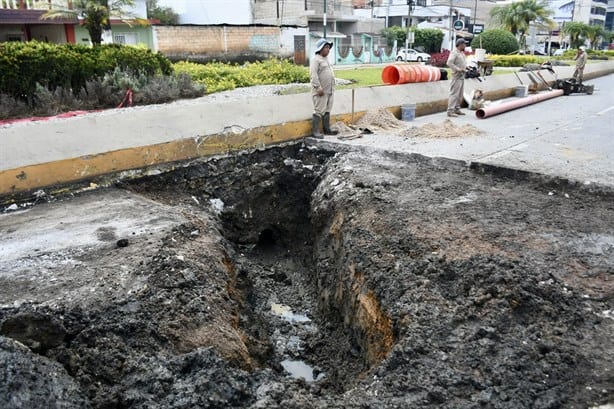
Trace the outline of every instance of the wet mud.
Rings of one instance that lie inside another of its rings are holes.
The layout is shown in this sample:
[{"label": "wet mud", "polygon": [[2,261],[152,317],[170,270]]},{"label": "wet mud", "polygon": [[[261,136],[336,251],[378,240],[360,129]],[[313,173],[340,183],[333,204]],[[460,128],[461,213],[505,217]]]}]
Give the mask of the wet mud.
[{"label": "wet mud", "polygon": [[[106,194],[143,203],[141,213],[170,223],[162,230],[126,236],[109,227],[95,228],[87,245],[45,250],[1,263],[0,356],[5,370],[0,377],[0,406],[19,408],[433,408],[587,408],[614,402],[614,285],[614,197],[610,191],[592,192],[570,184],[523,180],[471,170],[457,162],[381,152],[325,149],[299,144],[193,163],[164,174],[126,182],[107,190]],[[19,226],[2,227],[10,214],[0,221],[1,234],[12,234]],[[89,192],[84,199],[95,200],[99,192]],[[72,296],[61,296],[63,286]]]}]

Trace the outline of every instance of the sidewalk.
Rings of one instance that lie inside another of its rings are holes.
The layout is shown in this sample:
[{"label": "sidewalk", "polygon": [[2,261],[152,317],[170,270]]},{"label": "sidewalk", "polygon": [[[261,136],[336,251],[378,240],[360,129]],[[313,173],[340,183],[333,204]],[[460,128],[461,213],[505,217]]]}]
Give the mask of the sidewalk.
[{"label": "sidewalk", "polygon": [[[50,185],[60,185],[101,175],[135,169],[151,168],[166,163],[254,148],[298,139],[310,133],[311,102],[308,95],[299,94],[265,97],[235,101],[201,104],[188,101],[152,106],[112,110],[70,118],[11,125],[0,128],[0,196],[31,190]],[[418,115],[442,111],[445,107],[448,91],[448,81],[361,88],[354,90],[341,90],[336,93],[333,113],[335,119],[349,122],[352,114],[380,108],[398,109],[401,105],[411,102],[418,104]],[[466,80],[466,87],[479,87],[490,93],[511,92],[519,83],[515,74],[490,76],[486,81]],[[614,61],[587,65],[586,76],[614,72]],[[558,76],[570,76],[574,67],[557,67]],[[423,154],[446,155],[445,151],[435,147],[432,152],[425,148]],[[483,155],[492,154],[479,145],[474,148]],[[493,118],[486,123],[497,123],[499,119]],[[523,73],[518,74],[527,82]],[[604,85],[602,93],[609,89]]]}]

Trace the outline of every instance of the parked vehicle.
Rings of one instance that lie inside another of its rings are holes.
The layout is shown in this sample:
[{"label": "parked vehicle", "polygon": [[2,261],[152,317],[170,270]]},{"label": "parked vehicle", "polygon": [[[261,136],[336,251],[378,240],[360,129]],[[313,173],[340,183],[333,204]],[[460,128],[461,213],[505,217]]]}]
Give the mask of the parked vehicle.
[{"label": "parked vehicle", "polygon": [[558,49],[554,51],[552,55],[555,56],[562,56],[566,50],[564,49]]},{"label": "parked vehicle", "polygon": [[409,49],[401,48],[398,52],[396,58],[397,61],[410,61],[425,62],[429,62],[431,58],[429,54],[417,51],[413,49]]}]

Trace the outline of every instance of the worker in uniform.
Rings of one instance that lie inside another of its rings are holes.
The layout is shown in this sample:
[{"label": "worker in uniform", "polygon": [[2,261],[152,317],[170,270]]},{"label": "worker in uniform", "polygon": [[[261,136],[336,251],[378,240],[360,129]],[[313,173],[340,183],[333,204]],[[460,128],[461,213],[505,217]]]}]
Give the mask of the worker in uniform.
[{"label": "worker in uniform", "polygon": [[316,138],[322,139],[323,135],[320,131],[320,122],[322,122],[324,133],[327,135],[335,135],[339,132],[330,128],[330,113],[333,105],[335,81],[333,70],[328,58],[333,43],[323,38],[316,42],[315,49],[315,54],[310,60],[310,77],[312,88],[312,99],[314,108],[314,112],[312,116],[312,135]]},{"label": "worker in uniform", "polygon": [[584,46],[580,46],[574,59],[576,60],[576,68],[573,74],[573,79],[579,84],[581,84],[583,79],[583,71],[585,67],[587,58],[586,50]]},{"label": "worker in uniform", "polygon": [[456,41],[456,48],[451,52],[447,61],[447,66],[452,70],[452,77],[450,83],[450,87],[447,112],[448,117],[455,117],[466,114],[461,111],[461,104],[463,99],[464,81],[466,66],[466,58],[464,52],[467,42],[461,38]]}]

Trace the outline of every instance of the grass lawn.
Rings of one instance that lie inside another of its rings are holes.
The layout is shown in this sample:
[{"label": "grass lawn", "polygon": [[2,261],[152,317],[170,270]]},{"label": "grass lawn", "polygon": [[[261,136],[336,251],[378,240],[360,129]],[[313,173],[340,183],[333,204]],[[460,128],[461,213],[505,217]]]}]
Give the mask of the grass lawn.
[{"label": "grass lawn", "polygon": [[[335,77],[347,80],[352,81],[352,84],[336,86],[336,89],[346,89],[363,87],[384,85],[381,76],[382,70],[387,65],[383,65],[380,67],[337,69],[335,71]],[[284,95],[309,92],[311,88],[307,85],[299,85],[283,91],[280,93]],[[498,69],[494,70],[492,75],[501,75],[514,73],[518,69],[514,68],[507,69]]]},{"label": "grass lawn", "polygon": [[382,71],[385,65],[380,66],[382,67],[368,68],[340,69],[335,70],[335,77],[352,81],[351,85],[338,86],[339,89],[348,88],[352,88],[365,87],[384,84],[381,77]]}]

